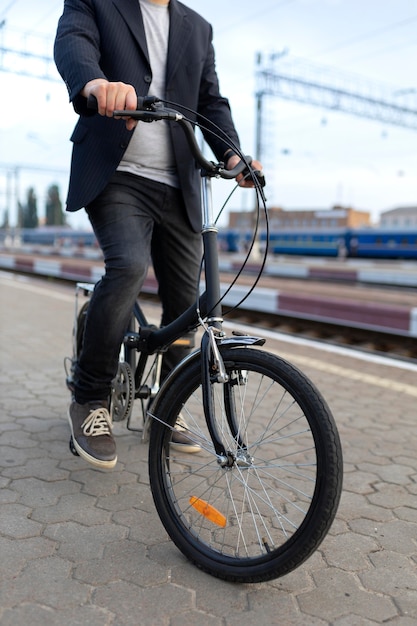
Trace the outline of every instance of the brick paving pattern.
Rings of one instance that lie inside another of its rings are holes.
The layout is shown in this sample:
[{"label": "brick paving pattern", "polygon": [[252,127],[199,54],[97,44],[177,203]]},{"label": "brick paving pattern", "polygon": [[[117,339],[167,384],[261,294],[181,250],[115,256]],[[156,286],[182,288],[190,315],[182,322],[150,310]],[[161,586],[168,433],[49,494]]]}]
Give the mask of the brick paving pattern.
[{"label": "brick paving pattern", "polygon": [[70,354],[73,307],[73,289],[1,274],[0,279],[1,298],[0,319],[1,342],[0,363],[0,626],[66,626],[244,626],[248,625],[319,626],[366,626],[374,624],[417,625],[417,367],[399,368],[377,362],[370,362],[304,345],[294,345],[269,339],[266,348],[279,351],[306,372],[320,388],[334,412],[344,447],[345,477],[341,506],[331,532],[315,554],[295,572],[267,584],[235,585],[212,578],[188,563],[169,540],[156,514],[148,485],[147,446],[121,424],[115,424],[119,461],[115,471],[99,472],[71,454],[68,447],[69,429],[66,419],[68,396],[64,381],[63,357]]}]

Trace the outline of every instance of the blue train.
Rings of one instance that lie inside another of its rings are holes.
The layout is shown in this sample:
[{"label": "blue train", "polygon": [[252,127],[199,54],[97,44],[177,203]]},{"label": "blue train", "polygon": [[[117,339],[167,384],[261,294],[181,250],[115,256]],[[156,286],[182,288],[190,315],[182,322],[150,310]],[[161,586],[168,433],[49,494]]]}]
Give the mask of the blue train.
[{"label": "blue train", "polygon": [[41,245],[55,247],[96,247],[97,243],[96,238],[93,232],[88,230],[74,230],[68,227],[62,227],[46,226],[37,228],[28,228],[16,230],[15,235],[19,237],[21,243],[27,245]]},{"label": "blue train", "polygon": [[[340,228],[338,229],[321,229],[317,231],[311,230],[287,229],[280,232],[271,232],[269,239],[269,249],[271,254],[329,257],[368,258],[391,259],[417,259],[417,230],[396,230],[369,228],[358,229]],[[41,227],[33,229],[21,229],[18,233],[22,244],[31,245],[42,245],[54,247],[97,247],[97,243],[94,233],[88,230],[75,230],[63,227]],[[252,234],[230,229],[223,229],[218,232],[220,252],[238,253],[247,250],[252,240]],[[265,246],[265,233],[260,233],[260,240],[261,247]]]},{"label": "blue train", "polygon": [[[394,230],[370,228],[359,229],[339,228],[340,229],[301,230],[297,229],[285,230],[278,232],[271,232],[269,238],[269,249],[271,254],[330,257],[369,258],[392,259],[417,259],[417,230]],[[220,249],[229,252],[244,252],[251,240],[251,235],[228,229],[219,232]],[[260,238],[261,247],[265,246],[266,233],[261,233]]]}]

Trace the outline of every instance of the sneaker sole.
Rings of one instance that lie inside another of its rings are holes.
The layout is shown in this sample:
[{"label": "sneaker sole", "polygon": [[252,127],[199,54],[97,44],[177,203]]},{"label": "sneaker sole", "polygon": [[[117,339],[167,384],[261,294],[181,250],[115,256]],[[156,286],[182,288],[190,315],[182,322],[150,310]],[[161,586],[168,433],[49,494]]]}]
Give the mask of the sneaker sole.
[{"label": "sneaker sole", "polygon": [[67,417],[70,425],[71,433],[74,446],[80,457],[82,458],[95,467],[101,469],[113,469],[117,462],[117,455],[114,460],[107,461],[103,461],[95,458],[88,454],[78,443],[74,435],[72,421],[68,410]]},{"label": "sneaker sole", "polygon": [[170,441],[170,447],[174,450],[179,451],[184,453],[193,454],[200,452],[201,452],[202,449],[200,445],[196,444],[183,444]]}]

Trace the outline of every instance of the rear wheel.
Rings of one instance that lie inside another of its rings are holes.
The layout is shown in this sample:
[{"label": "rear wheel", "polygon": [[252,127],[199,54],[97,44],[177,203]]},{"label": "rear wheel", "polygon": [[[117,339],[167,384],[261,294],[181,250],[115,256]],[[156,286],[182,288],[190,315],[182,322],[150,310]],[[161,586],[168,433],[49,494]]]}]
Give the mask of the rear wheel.
[{"label": "rear wheel", "polygon": [[[162,397],[155,405],[149,448],[150,483],[157,511],[170,537],[181,551],[196,565],[214,576],[237,582],[260,582],[284,575],[296,568],[314,552],[326,535],[336,514],[342,486],[342,450],[336,427],[329,409],[319,392],[303,373],[287,362],[271,354],[251,348],[221,349],[229,380],[226,384],[213,383],[214,421],[227,452],[227,462],[216,455],[205,420],[202,401],[200,358],[198,354],[173,376]],[[201,446],[200,453],[190,455],[170,445],[173,427],[179,413],[188,424],[190,439]]]}]

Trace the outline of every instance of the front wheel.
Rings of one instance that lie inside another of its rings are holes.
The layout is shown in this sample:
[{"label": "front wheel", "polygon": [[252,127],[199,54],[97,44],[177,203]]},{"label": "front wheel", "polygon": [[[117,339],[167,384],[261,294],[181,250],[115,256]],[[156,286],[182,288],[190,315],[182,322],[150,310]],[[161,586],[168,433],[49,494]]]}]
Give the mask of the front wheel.
[{"label": "front wheel", "polygon": [[[170,537],[187,558],[206,572],[223,579],[236,582],[261,582],[287,574],[306,560],[318,547],[326,535],[336,514],[342,487],[342,451],[337,429],[329,409],[319,392],[304,374],[283,359],[253,348],[224,348],[221,352],[229,379],[225,384],[212,383],[212,392],[215,424],[225,447],[227,458],[216,455],[205,420],[202,399],[200,354],[196,355],[174,373],[154,407],[149,449],[150,483],[157,511]],[[174,424],[179,414],[187,422],[189,439],[202,448],[198,454],[189,454],[171,441]]]}]

